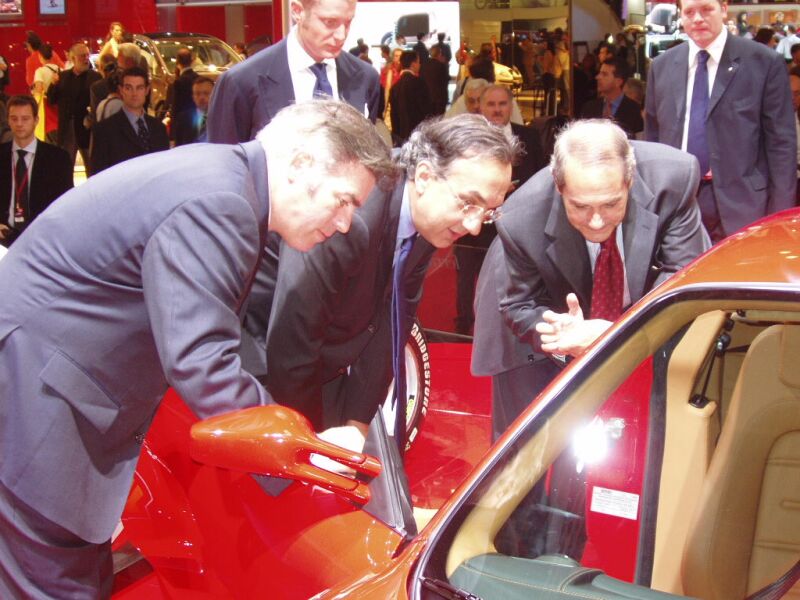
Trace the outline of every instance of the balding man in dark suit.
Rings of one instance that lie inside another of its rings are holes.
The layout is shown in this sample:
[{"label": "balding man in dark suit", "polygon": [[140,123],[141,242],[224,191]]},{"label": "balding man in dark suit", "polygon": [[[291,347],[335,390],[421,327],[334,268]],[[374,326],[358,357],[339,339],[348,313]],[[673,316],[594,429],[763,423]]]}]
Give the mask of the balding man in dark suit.
[{"label": "balding man in dark suit", "polygon": [[499,237],[490,248],[479,278],[475,335],[472,360],[472,374],[493,376],[493,434],[497,438],[557,373],[566,356],[581,354],[626,308],[710,246],[695,200],[699,172],[695,158],[660,144],[628,141],[624,131],[608,120],[575,121],[557,138],[551,170],[541,170],[509,198],[498,226]]}]

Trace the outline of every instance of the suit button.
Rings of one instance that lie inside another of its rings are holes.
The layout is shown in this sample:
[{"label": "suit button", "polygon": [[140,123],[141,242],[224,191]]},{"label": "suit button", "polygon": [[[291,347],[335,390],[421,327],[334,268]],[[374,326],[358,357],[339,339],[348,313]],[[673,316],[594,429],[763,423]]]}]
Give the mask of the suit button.
[{"label": "suit button", "polygon": [[373,324],[369,324],[369,325],[367,328],[367,329],[369,333],[374,334],[376,330],[376,326]]},{"label": "suit button", "polygon": [[144,441],[145,437],[145,434],[141,433],[137,433],[134,437],[135,440],[138,445],[142,445]]},{"label": "suit button", "polygon": [[529,354],[527,357],[527,359],[529,363],[533,363],[535,359],[535,358],[534,354]]},{"label": "suit button", "polygon": [[347,371],[347,369],[343,367],[338,369],[338,373],[341,375],[344,375]]}]

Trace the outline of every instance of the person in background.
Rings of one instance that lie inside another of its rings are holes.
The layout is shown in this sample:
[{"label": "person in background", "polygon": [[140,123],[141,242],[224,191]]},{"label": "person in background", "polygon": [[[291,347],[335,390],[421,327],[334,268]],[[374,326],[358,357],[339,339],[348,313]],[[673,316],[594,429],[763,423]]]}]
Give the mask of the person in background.
[{"label": "person in background", "polygon": [[237,143],[251,139],[282,108],[293,102],[301,102],[315,97],[324,96],[343,99],[374,122],[378,116],[381,90],[378,74],[374,68],[347,52],[342,52],[356,8],[356,0],[289,0],[289,7],[294,26],[285,38],[225,72],[217,80],[208,118],[208,137],[212,143]]},{"label": "person in background", "polygon": [[132,67],[122,72],[120,78],[120,93],[123,105],[121,110],[98,123],[94,129],[91,162],[93,175],[119,163],[142,155],[169,149],[169,139],[164,123],[146,113],[145,103],[149,90],[149,73],[139,67]]},{"label": "person in background", "polygon": [[419,76],[420,70],[420,62],[419,55],[413,51],[404,51],[400,59],[402,70],[399,80],[392,86],[390,97],[392,132],[393,145],[401,146],[409,137],[414,129],[423,121],[432,115],[432,106],[427,87]]},{"label": "person in background", "polygon": [[51,144],[57,144],[58,120],[58,109],[47,101],[47,95],[51,86],[58,76],[59,68],[52,58],[53,52],[49,44],[42,44],[40,51],[44,64],[35,71],[32,94],[38,105],[39,109],[36,137]]},{"label": "person in background", "polygon": [[107,78],[108,94],[100,102],[97,107],[96,124],[111,116],[124,108],[120,93],[119,86],[120,88],[122,69],[115,69]]},{"label": "person in background", "polygon": [[91,69],[89,48],[84,43],[76,43],[70,50],[70,58],[73,65],[71,69],[61,71],[51,84],[48,93],[48,102],[58,106],[59,123],[58,134],[58,145],[67,151],[73,161],[79,151],[85,166],[90,164],[88,153],[90,142],[90,132],[85,121],[90,103],[90,89],[92,84],[102,78],[99,74]]},{"label": "person in background", "polygon": [[9,121],[13,140],[0,145],[0,181],[5,184],[0,186],[0,244],[10,246],[25,229],[54,201],[65,192],[73,187],[73,169],[66,152],[56,146],[37,140],[34,133],[38,119],[38,107],[32,96],[12,96],[8,102]]},{"label": "person in background", "polygon": [[5,89],[10,83],[10,73],[8,61],[6,60],[4,56],[0,55],[0,99],[6,100]]},{"label": "person in background", "polygon": [[124,26],[119,21],[115,21],[110,24],[106,40],[99,54],[100,57],[107,54],[111,55],[116,59],[119,52],[119,46],[124,40],[126,32]]},{"label": "person in background", "polygon": [[[26,84],[30,90],[34,82],[35,74],[36,70],[44,64],[42,57],[39,51],[43,43],[40,37],[34,31],[27,31],[26,36],[25,47],[29,54],[25,62],[25,76]],[[52,61],[62,70],[65,65],[64,61],[59,57],[57,53],[53,52]]]},{"label": "person in background", "polygon": [[420,75],[427,87],[431,101],[432,114],[436,116],[444,114],[447,107],[448,99],[448,87],[450,79],[447,64],[439,46],[433,46],[430,51],[430,58],[421,68]]},{"label": "person in background", "polygon": [[203,76],[199,76],[193,80],[192,86],[193,108],[188,108],[177,115],[173,122],[173,133],[176,146],[199,142],[207,142],[206,124],[208,108],[210,103],[214,86],[213,80]]},{"label": "person in background", "polygon": [[651,64],[646,101],[645,136],[647,140],[662,142],[695,154],[701,166],[701,179],[698,201],[706,228],[715,243],[761,217],[794,205],[796,190],[796,140],[792,102],[785,60],[770,48],[729,34],[723,24],[727,16],[727,3],[721,0],[682,0],[681,22],[689,40],[659,55]]}]

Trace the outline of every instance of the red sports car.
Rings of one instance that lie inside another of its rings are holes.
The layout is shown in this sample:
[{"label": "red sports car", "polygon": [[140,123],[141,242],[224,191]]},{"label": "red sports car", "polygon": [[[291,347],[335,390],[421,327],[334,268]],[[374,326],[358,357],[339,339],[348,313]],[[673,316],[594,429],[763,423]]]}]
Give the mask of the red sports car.
[{"label": "red sports car", "polygon": [[[800,576],[800,211],[788,211],[755,224],[724,241],[639,302],[540,395],[464,480],[419,534],[401,496],[396,465],[379,463],[363,455],[340,452],[315,438],[297,415],[276,406],[251,409],[197,423],[175,397],[165,404],[153,425],[116,545],[130,565],[117,580],[118,597],[175,597],[364,598],[555,599],[692,598],[736,600],[782,596]],[[326,474],[308,465],[311,452],[329,456],[354,468],[355,476]],[[440,410],[433,394],[419,440],[447,414],[460,419],[456,397]],[[375,435],[369,453],[391,461],[385,436]],[[474,423],[476,436],[486,418],[484,401]],[[437,348],[433,344],[432,387],[436,389]],[[474,393],[474,383],[463,378],[465,398]],[[470,455],[469,438],[461,438],[462,456]],[[444,474],[448,460],[430,466]],[[439,356],[452,358],[448,345]]]}]

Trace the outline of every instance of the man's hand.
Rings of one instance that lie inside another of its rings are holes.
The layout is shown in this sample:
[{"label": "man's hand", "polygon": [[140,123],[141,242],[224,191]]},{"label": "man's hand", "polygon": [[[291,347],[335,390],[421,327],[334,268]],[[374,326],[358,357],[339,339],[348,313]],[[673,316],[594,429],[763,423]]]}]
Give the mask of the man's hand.
[{"label": "man's hand", "polygon": [[540,334],[542,350],[547,353],[578,356],[584,352],[612,323],[608,321],[599,319],[585,320],[576,295],[571,293],[566,296],[566,301],[568,309],[568,313],[558,313],[548,310],[542,315],[543,321],[536,324],[535,330]]},{"label": "man's hand", "polygon": [[0,224],[0,240],[4,240],[11,230],[9,227],[3,224]]},{"label": "man's hand", "polygon": [[[365,444],[365,436],[359,429],[359,427],[352,425],[347,425],[343,426],[330,428],[318,434],[318,438],[355,452],[362,452]],[[355,473],[352,469],[326,457],[312,454],[311,463],[316,466],[335,473],[350,474]]]}]

